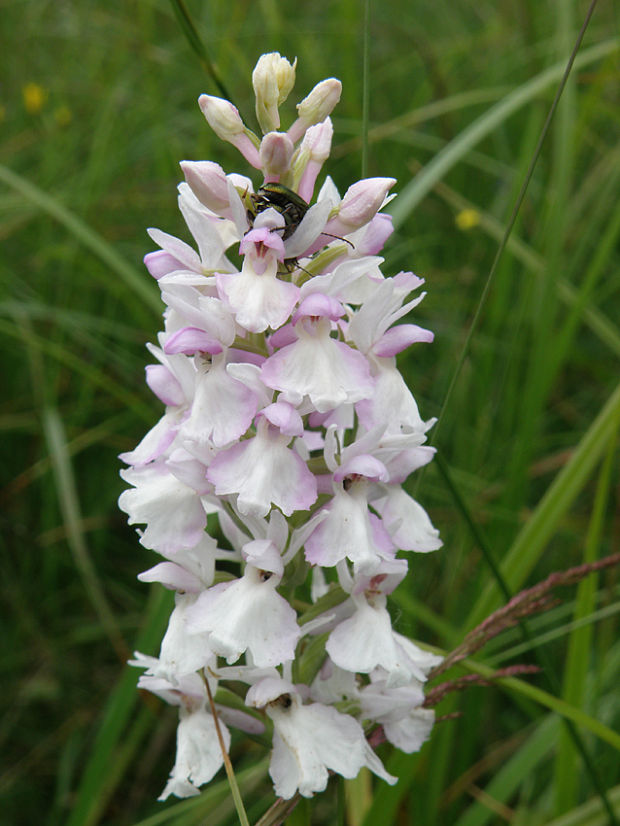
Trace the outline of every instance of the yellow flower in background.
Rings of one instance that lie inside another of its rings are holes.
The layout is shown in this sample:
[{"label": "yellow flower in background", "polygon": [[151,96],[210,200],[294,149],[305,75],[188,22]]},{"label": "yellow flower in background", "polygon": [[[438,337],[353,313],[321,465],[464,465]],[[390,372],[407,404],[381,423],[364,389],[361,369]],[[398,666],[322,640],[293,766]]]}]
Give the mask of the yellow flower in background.
[{"label": "yellow flower in background", "polygon": [[479,224],[481,217],[479,211],[473,208],[468,208],[460,211],[455,217],[455,222],[458,229],[465,231],[473,228]]},{"label": "yellow flower in background", "polygon": [[59,126],[64,127],[68,125],[72,120],[72,113],[70,109],[65,105],[61,105],[55,109],[54,113],[54,117],[56,122]]},{"label": "yellow flower in background", "polygon": [[25,109],[30,114],[38,114],[43,107],[47,96],[46,90],[38,84],[30,81],[29,83],[22,87],[22,93]]}]

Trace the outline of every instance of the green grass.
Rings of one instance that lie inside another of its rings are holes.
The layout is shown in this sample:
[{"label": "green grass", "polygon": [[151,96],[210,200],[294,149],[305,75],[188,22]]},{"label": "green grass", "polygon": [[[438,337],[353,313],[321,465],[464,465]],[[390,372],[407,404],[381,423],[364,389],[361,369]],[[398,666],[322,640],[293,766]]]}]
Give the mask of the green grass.
[{"label": "green grass", "polygon": [[[6,825],[236,824],[225,780],[218,776],[198,800],[156,803],[173,760],[175,711],[141,696],[124,661],[133,648],[156,654],[171,596],[136,582],[136,574],[153,563],[115,505],[122,488],[117,453],[132,448],[160,412],[143,383],[145,345],[159,330],[160,299],[140,260],[153,247],[144,230],[152,225],[187,238],[174,198],[181,159],[214,159],[228,171],[250,172],[234,150],[213,138],[195,103],[200,92],[217,93],[165,0],[128,4],[23,1],[2,4],[0,115],[0,333],[4,356],[0,417],[3,628],[0,661],[4,702],[1,726],[0,820]],[[513,593],[556,571],[619,550],[617,518],[620,330],[618,22],[610,3],[598,5],[547,137],[511,237],[497,267],[467,352],[462,351],[500,241],[586,9],[567,0],[502,4],[469,0],[413,4],[394,1],[370,5],[368,175],[395,176],[401,196],[392,206],[397,230],[386,247],[386,274],[409,268],[426,278],[428,293],[414,320],[436,332],[434,345],[414,348],[400,363],[425,417],[443,414],[435,440],[459,497],[433,464],[411,485],[442,533],[444,549],[412,560],[410,577],[393,599],[398,630],[447,650],[503,600],[481,546],[495,561]],[[290,824],[336,824],[346,809],[354,826],[514,823],[590,826],[607,823],[591,774],[620,816],[618,732],[620,717],[619,573],[614,568],[562,592],[565,606],[530,624],[530,643],[513,630],[489,647],[488,661],[544,663],[543,673],[461,693],[442,702],[438,714],[462,713],[438,725],[419,756],[381,750],[388,769],[402,778],[395,788],[362,778],[347,791],[332,780],[329,793],[294,812]],[[203,3],[187,0],[188,10],[230,94],[253,126],[250,72],[259,54],[273,49],[298,60],[298,81],[288,109],[321,78],[333,74],[344,83],[329,171],[342,191],[361,174],[363,4],[349,0],[292,5],[271,0]],[[261,750],[235,741],[232,753],[251,822],[258,820],[272,799]],[[589,774],[562,721],[572,718],[592,764]],[[27,111],[23,88],[31,82],[43,88],[39,111]],[[467,208],[475,210],[477,225],[460,230],[454,218]],[[465,668],[488,670],[486,650]],[[463,364],[445,408],[445,397],[462,354]],[[502,659],[501,651],[519,645],[520,653]]]}]

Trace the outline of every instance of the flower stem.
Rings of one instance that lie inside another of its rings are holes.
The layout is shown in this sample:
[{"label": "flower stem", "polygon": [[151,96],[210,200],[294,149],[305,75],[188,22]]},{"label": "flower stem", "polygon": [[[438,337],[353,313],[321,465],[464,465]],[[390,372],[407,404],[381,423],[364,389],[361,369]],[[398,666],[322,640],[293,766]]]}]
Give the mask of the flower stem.
[{"label": "flower stem", "polygon": [[216,710],[208,680],[203,670],[201,674],[206,689],[210,707],[213,718],[227,776],[230,786],[233,799],[241,826],[250,826],[249,821],[243,803],[232,765],[229,758],[223,739]]}]

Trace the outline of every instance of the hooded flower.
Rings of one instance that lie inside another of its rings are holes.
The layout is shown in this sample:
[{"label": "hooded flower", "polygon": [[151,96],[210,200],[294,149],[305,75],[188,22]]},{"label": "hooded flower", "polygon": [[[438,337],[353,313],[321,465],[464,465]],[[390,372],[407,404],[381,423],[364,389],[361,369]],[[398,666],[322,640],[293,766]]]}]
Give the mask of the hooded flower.
[{"label": "hooded flower", "polygon": [[240,579],[216,585],[203,592],[187,613],[189,637],[207,638],[210,649],[232,663],[248,650],[254,664],[260,668],[279,664],[293,659],[296,644],[301,632],[297,624],[296,612],[276,590],[282,578],[283,567],[279,552],[270,540],[255,540],[244,547],[245,571]]},{"label": "hooded flower", "polygon": [[368,363],[359,352],[331,336],[332,324],[345,312],[338,301],[315,293],[303,301],[294,317],[296,340],[280,349],[264,363],[261,370],[262,378],[266,385],[282,392],[292,404],[299,405],[306,396],[317,412],[325,412],[344,404],[358,401],[371,395],[373,384]]},{"label": "hooded flower", "polygon": [[298,791],[304,798],[326,789],[329,769],[347,778],[355,777],[364,765],[388,783],[393,784],[398,780],[386,772],[381,762],[367,743],[361,726],[351,717],[321,703],[302,704],[300,695],[291,684],[276,679],[265,679],[255,684],[248,693],[245,701],[250,705],[264,708],[274,725],[274,736],[270,772],[276,794],[288,800]]}]

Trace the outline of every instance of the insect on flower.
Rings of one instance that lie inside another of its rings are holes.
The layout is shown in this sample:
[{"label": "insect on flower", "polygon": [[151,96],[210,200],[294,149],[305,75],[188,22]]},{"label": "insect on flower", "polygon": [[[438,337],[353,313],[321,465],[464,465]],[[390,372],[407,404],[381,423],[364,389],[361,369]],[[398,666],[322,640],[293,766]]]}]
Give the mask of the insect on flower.
[{"label": "insect on flower", "polygon": [[253,205],[256,211],[248,217],[252,218],[267,209],[272,208],[283,216],[285,223],[282,236],[284,240],[291,236],[303,219],[309,208],[309,204],[294,191],[279,183],[265,183],[258,189],[257,193],[251,196]]},{"label": "insect on flower", "polygon": [[[285,224],[282,230],[282,239],[285,240],[293,234],[310,208],[309,204],[298,194],[283,184],[272,182],[268,182],[259,187],[257,192],[249,196],[250,206],[248,210],[248,218],[251,225],[258,214],[270,208],[274,209],[284,218]],[[285,269],[289,272],[298,267],[306,272],[299,264],[296,258],[285,259]],[[324,232],[323,235],[343,241],[353,248],[353,243],[347,239],[340,236]]]},{"label": "insect on flower", "polygon": [[[247,216],[251,226],[259,213],[271,208],[277,211],[284,219],[284,226],[272,231],[282,231],[282,239],[286,240],[294,233],[310,208],[309,204],[298,194],[283,184],[272,182],[266,182],[254,193],[244,193],[243,197],[247,210]],[[284,262],[284,271],[290,273],[297,268],[307,272],[299,263],[297,258],[287,258]],[[322,234],[340,240],[354,248],[353,244],[345,238],[327,233]]]}]

